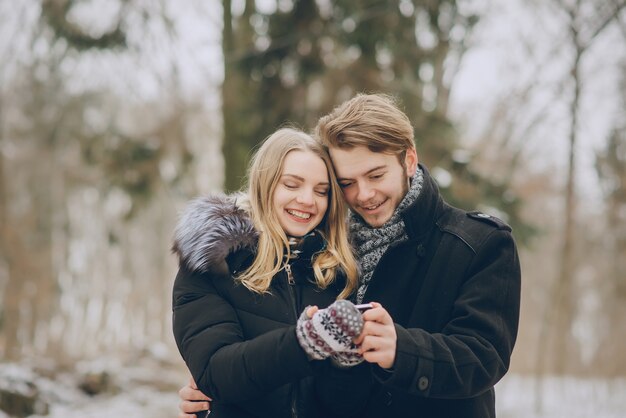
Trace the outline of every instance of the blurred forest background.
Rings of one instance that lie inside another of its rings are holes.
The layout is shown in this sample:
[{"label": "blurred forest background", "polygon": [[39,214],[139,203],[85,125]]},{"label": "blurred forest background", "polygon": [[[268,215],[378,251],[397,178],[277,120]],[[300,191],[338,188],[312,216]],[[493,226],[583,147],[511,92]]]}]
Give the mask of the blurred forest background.
[{"label": "blurred forest background", "polygon": [[[112,359],[123,366],[149,357],[182,370],[171,332],[171,289],[177,264],[169,249],[176,218],[188,199],[206,192],[239,188],[252,147],[286,121],[310,130],[321,115],[358,92],[383,92],[397,96],[414,124],[419,158],[429,167],[449,201],[462,208],[484,210],[511,223],[520,248],[523,271],[523,310],[511,373],[536,376],[626,377],[626,143],[626,0],[261,0],[0,0],[0,363],[42,364],[68,369],[79,362]],[[175,377],[173,389],[185,382]]]}]

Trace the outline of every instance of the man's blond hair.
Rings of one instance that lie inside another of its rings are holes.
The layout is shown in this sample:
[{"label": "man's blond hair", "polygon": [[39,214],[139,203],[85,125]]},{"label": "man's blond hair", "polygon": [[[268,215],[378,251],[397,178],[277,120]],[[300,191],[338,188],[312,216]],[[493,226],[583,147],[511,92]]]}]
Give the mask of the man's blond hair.
[{"label": "man's blond hair", "polygon": [[399,108],[395,99],[391,96],[380,94],[359,94],[353,98],[339,105],[327,115],[321,118],[316,127],[316,134],[321,143],[327,148],[333,148],[348,149],[359,146],[365,146],[371,151],[398,155],[402,161],[408,149],[415,148],[413,128],[406,114]]}]

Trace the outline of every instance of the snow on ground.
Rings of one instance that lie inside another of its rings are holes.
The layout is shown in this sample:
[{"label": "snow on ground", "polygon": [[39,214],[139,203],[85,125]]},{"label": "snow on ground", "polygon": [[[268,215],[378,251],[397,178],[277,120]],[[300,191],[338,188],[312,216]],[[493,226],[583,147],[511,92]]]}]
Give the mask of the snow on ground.
[{"label": "snow on ground", "polygon": [[516,375],[507,375],[496,387],[497,418],[626,418],[626,377],[613,379],[583,379],[570,377],[562,378],[546,378],[543,382],[543,397],[541,402],[542,408],[541,412],[536,411],[537,401],[536,397],[537,379],[530,377],[524,377]]},{"label": "snow on ground", "polygon": [[[49,373],[37,371],[30,365],[5,363],[0,365],[0,388],[8,388],[23,394],[28,394],[33,383],[37,388],[39,398],[49,406],[48,414],[32,415],[28,418],[102,418],[135,417],[172,418],[177,416],[179,399],[177,393],[178,388],[187,382],[187,376],[183,368],[178,365],[163,364],[153,360],[139,361],[132,366],[116,364],[108,362],[76,364],[71,371]],[[83,375],[90,372],[94,373],[105,372],[111,376],[112,385],[109,393],[90,396],[78,388]],[[9,418],[1,410],[0,418]]]},{"label": "snow on ground", "polygon": [[[497,417],[503,418],[626,418],[626,379],[602,380],[586,380],[571,378],[560,379],[554,378],[546,379],[543,384],[545,396],[543,403],[543,413],[535,412],[535,379],[512,375],[505,378],[497,387]],[[127,416],[139,417],[172,418],[177,415],[178,397],[176,393],[164,393],[144,387],[137,387],[132,392],[110,398],[93,399],[82,405],[76,407],[59,405],[54,407],[49,417],[58,418],[64,417],[71,418],[87,417],[92,418],[105,418]]]},{"label": "snow on ground", "polygon": [[129,392],[111,396],[106,396],[83,399],[76,404],[64,404],[52,405],[49,415],[43,416],[34,415],[30,418],[95,418],[140,417],[163,418],[173,418],[177,416],[179,399],[175,391],[165,393],[145,386],[136,388]]},{"label": "snow on ground", "polygon": [[[184,370],[162,367],[154,363],[148,363],[125,367],[106,365],[116,383],[117,393],[93,396],[88,396],[78,389],[76,372],[55,375],[54,379],[35,374],[29,366],[10,364],[0,364],[0,387],[9,383],[16,387],[19,379],[35,382],[42,397],[50,406],[48,415],[33,415],[29,418],[98,418],[131,417],[172,418],[177,416],[179,399],[176,390],[186,382]],[[512,374],[505,377],[496,387],[497,413],[498,418],[626,418],[626,378],[611,379],[546,378],[543,382],[542,412],[537,412],[536,390],[537,379]],[[88,364],[91,370],[105,365]],[[0,418],[7,418],[0,410]]]}]

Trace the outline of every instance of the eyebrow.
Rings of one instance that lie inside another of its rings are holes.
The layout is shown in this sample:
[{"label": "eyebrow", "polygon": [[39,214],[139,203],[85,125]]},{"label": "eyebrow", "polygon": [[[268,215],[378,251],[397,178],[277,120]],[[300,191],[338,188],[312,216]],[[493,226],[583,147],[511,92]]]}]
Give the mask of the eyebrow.
[{"label": "eyebrow", "polygon": [[[282,177],[288,177],[293,178],[299,180],[303,182],[307,180],[306,179],[300,176],[292,174],[286,173],[281,176]],[[330,184],[329,182],[319,182],[316,184],[326,186]]]},{"label": "eyebrow", "polygon": [[[387,168],[387,166],[383,164],[372,168],[366,172],[361,175],[366,176],[376,171]],[[342,177],[338,177],[339,182],[340,181],[343,180],[347,180],[350,178]]]}]

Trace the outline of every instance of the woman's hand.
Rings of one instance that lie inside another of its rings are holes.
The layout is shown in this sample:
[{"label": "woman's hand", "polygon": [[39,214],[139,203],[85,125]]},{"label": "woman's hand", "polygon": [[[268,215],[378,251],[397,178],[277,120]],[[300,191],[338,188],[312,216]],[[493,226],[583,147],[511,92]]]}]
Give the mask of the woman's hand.
[{"label": "woman's hand", "polygon": [[319,309],[317,306],[310,306],[306,311],[306,313],[309,319],[311,319],[313,316]]},{"label": "woman's hand", "polygon": [[381,368],[389,369],[393,367],[395,360],[397,340],[396,332],[393,320],[387,311],[379,303],[373,302],[374,308],[365,311],[362,316],[365,322],[362,333],[354,342],[359,347],[358,351],[366,361],[378,364]]}]

